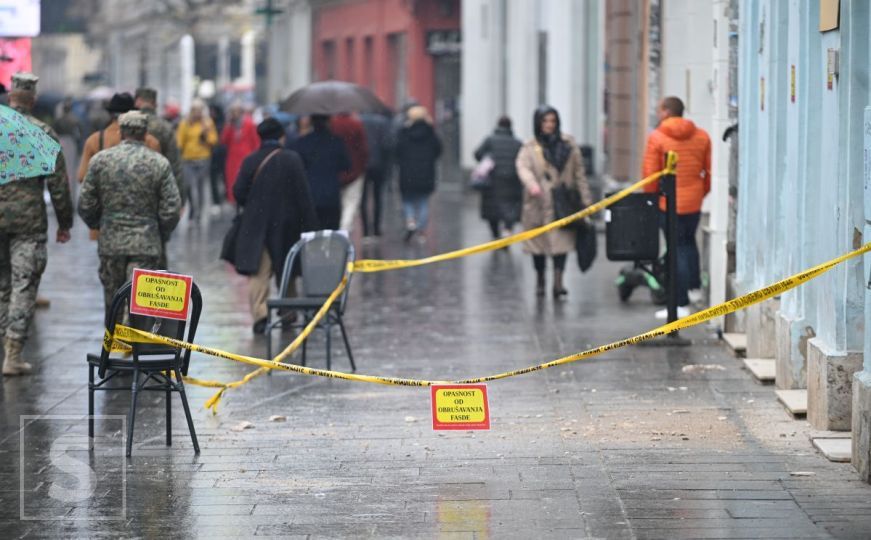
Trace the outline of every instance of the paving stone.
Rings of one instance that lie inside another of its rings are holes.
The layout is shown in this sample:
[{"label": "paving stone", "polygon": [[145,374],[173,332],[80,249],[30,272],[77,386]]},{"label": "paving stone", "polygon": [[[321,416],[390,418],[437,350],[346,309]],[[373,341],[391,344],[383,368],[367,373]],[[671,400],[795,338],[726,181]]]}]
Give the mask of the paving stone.
[{"label": "paving stone", "polygon": [[747,339],[746,334],[740,333],[723,333],[723,340],[735,355],[742,356],[745,354],[747,346]]},{"label": "paving stone", "polygon": [[[20,428],[19,415],[84,414],[88,401],[83,355],[100,349],[102,331],[99,307],[82,313],[78,307],[100,299],[97,262],[83,227],[76,226],[71,244],[52,245],[42,291],[52,299],[51,309],[39,311],[27,352],[37,363],[36,375],[0,384],[0,538],[140,537],[487,538],[871,538],[871,487],[859,481],[848,464],[831,463],[813,451],[804,422],[787,421],[771,390],[755,383],[739,361],[704,327],[682,331],[695,345],[677,350],[628,348],[582,362],[489,384],[493,428],[488,432],[439,433],[431,431],[429,394],[426,388],[386,387],[276,373],[227,392],[216,416],[202,408],[215,389],[187,386],[203,453],[194,456],[176,395],[173,404],[173,447],[163,447],[164,403],[162,393],[145,394],[137,415],[134,456],[126,465],[127,518],[116,523],[92,519],[115,508],[124,493],[111,460],[123,438],[107,430],[94,455],[98,491],[83,501],[68,503],[51,498],[52,485],[76,480],[52,465],[49,449],[61,434],[85,434],[84,424],[56,426],[42,416]],[[495,373],[544,361],[654,328],[654,306],[641,297],[619,304],[612,283],[621,265],[600,259],[588,274],[567,271],[568,300],[536,299],[532,264],[517,246],[507,250],[405,271],[355,276],[345,319],[361,373],[446,380]],[[254,356],[265,355],[265,340],[250,333],[246,281],[215,259],[229,215],[194,227],[185,220],[169,245],[174,270],[192,273],[203,290],[206,307],[197,336],[199,342]],[[435,227],[425,245],[403,244],[398,212],[388,211],[388,232],[379,245],[359,245],[358,257],[395,259],[425,256],[487,240],[488,232],[477,216],[477,201],[450,189],[438,192],[432,209]],[[253,368],[194,354],[191,376],[225,381],[238,380]],[[18,521],[20,495],[27,505],[84,520],[34,522]],[[97,413],[125,415],[129,402],[128,392],[97,394]],[[323,334],[310,341],[309,366],[325,365]],[[683,373],[689,364],[720,364],[725,370]],[[67,452],[69,458],[88,465],[92,457],[85,450]],[[71,270],[84,277],[80,287],[69,286]],[[230,429],[245,420],[255,427],[238,433]],[[335,367],[347,367],[343,351],[336,351]],[[791,471],[813,471],[813,477],[790,477]],[[269,422],[271,415],[285,415],[287,422]],[[19,449],[22,434],[34,444]]]},{"label": "paving stone", "polygon": [[829,461],[850,463],[852,455],[852,439],[848,438],[812,438],[813,444]]},{"label": "paving stone", "polygon": [[804,416],[807,412],[807,389],[800,389],[798,390],[776,390],[775,393],[788,412],[794,416]]},{"label": "paving stone", "polygon": [[776,375],[776,359],[771,359],[747,358],[742,361],[744,365],[759,382],[764,383],[773,383]]}]

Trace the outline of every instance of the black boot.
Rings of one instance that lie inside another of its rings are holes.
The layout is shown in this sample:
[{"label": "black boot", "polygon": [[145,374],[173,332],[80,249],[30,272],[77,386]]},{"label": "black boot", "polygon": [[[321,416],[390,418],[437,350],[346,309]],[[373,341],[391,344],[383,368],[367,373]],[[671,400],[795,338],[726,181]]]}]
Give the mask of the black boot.
[{"label": "black boot", "polygon": [[564,288],[563,283],[563,270],[554,270],[553,298],[558,298],[567,295],[568,291]]},{"label": "black boot", "polygon": [[544,272],[537,272],[536,291],[536,296],[540,297],[544,296],[545,292],[545,277]]}]

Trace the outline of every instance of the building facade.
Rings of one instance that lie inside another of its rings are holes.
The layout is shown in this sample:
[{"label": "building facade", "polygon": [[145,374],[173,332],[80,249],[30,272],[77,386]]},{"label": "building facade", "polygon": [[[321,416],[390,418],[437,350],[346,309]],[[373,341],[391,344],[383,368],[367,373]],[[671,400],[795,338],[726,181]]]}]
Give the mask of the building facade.
[{"label": "building facade", "polygon": [[603,1],[576,2],[571,0],[531,0],[527,2],[514,2],[510,0],[464,0],[462,7],[463,58],[462,91],[463,110],[461,163],[468,169],[474,165],[473,150],[493,129],[499,116],[506,115],[513,120],[515,134],[522,139],[532,137],[532,113],[541,104],[550,104],[560,111],[563,131],[574,136],[579,144],[591,146],[596,164],[602,164],[604,64],[602,58],[605,14]]},{"label": "building facade", "polygon": [[311,1],[312,35],[312,64],[314,80],[344,80],[368,87],[387,104],[397,110],[411,102],[423,105],[430,111],[444,143],[441,178],[449,182],[459,182],[460,100],[460,0],[388,0],[336,1]]},{"label": "building facade", "polygon": [[[866,1],[850,0],[827,2],[742,0],[741,11],[740,82],[740,184],[742,192],[753,196],[742,198],[738,218],[736,283],[746,292],[857,248],[867,241],[871,216],[869,193],[871,142],[867,126],[871,126],[869,79],[869,33],[871,9]],[[808,419],[816,429],[853,430],[853,463],[866,481],[871,480],[871,343],[866,326],[868,315],[867,259],[853,259],[780,298],[748,312],[748,347],[776,358],[778,388],[808,388]]]}]

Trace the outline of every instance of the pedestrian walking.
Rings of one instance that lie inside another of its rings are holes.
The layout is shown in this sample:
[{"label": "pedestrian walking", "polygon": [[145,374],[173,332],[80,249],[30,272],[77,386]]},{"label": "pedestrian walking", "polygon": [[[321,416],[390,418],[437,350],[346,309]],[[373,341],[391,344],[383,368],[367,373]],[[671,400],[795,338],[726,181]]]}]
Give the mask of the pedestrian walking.
[{"label": "pedestrian walking", "polygon": [[[85,142],[77,174],[78,184],[83,182],[92,159],[98,152],[118,145],[121,141],[120,129],[118,123],[118,116],[134,109],[136,100],[128,93],[115,93],[106,105],[104,110],[111,116],[108,125],[92,133]],[[160,142],[154,137],[147,134],[144,143],[149,149],[159,152],[161,148]],[[97,240],[100,231],[92,229],[89,234],[91,240]]]},{"label": "pedestrian walking", "polygon": [[[559,113],[551,106],[543,106],[535,111],[533,119],[534,138],[525,143],[518,154],[516,162],[517,172],[524,187],[521,220],[524,230],[531,230],[555,220],[553,188],[564,185],[579,192],[583,206],[591,204],[591,197],[580,152],[572,137],[561,132]],[[536,276],[536,296],[544,296],[546,284],[545,275],[547,257],[551,257],[553,262],[553,275],[552,294],[554,298],[561,298],[568,293],[562,280],[568,253],[576,249],[575,231],[571,228],[559,228],[524,242],[524,251],[532,255]]]},{"label": "pedestrian walking", "polygon": [[311,132],[299,138],[292,147],[302,158],[320,226],[325,229],[336,230],[340,228],[341,213],[340,174],[351,170],[351,163],[344,142],[330,131],[330,117],[323,115],[312,115],[311,120]]},{"label": "pedestrian walking", "polygon": [[488,186],[481,191],[481,216],[489,225],[493,240],[511,234],[514,224],[520,220],[523,188],[517,173],[516,158],[522,145],[521,141],[514,137],[510,118],[503,116],[499,120],[493,133],[485,139],[475,151],[474,157],[479,162],[488,157],[493,160],[493,167],[489,174]]},{"label": "pedestrian walking", "polygon": [[[388,175],[391,159],[391,127],[389,119],[379,114],[362,114],[361,119],[365,130],[368,149],[368,159],[363,186],[362,199],[360,206],[364,238],[381,237],[382,208],[383,204],[383,188]],[[370,198],[372,208],[370,212]]]},{"label": "pedestrian walking", "polygon": [[[220,206],[232,197],[232,189],[227,189],[226,183],[227,179],[225,169],[227,161],[227,147],[221,142],[220,137],[226,126],[224,110],[219,104],[212,102],[208,104],[209,114],[215,125],[215,131],[219,136],[218,143],[213,146],[209,164],[209,179],[213,208],[213,213],[220,213]],[[256,143],[249,152],[257,148]],[[244,153],[239,161],[248,154]]]},{"label": "pedestrian walking", "polygon": [[67,97],[62,103],[60,116],[54,121],[54,128],[59,137],[66,161],[68,178],[76,175],[79,159],[79,155],[84,142],[84,132],[82,128],[82,123],[78,117],[73,111],[73,103],[71,98]]},{"label": "pedestrian walking", "polygon": [[342,208],[342,213],[340,221],[340,229],[351,232],[361,203],[364,184],[364,176],[368,160],[369,152],[364,125],[356,115],[344,113],[335,116],[331,119],[330,126],[331,131],[342,140],[346,147],[351,163],[350,169],[340,173]]},{"label": "pedestrian walking", "polygon": [[[0,184],[0,335],[3,339],[4,353],[2,372],[6,376],[22,375],[32,372],[32,365],[23,359],[21,353],[27,338],[36,304],[39,284],[47,262],[47,212],[43,194],[47,186],[58,224],[56,242],[65,243],[70,239],[69,230],[73,223],[73,209],[64,155],[59,152],[53,172],[47,175]],[[38,77],[30,73],[13,74],[9,103],[10,107],[25,116],[27,120],[59,143],[58,138],[53,129],[30,115],[35,103]]]},{"label": "pedestrian walking", "polygon": [[405,240],[410,241],[415,234],[424,240],[429,214],[429,199],[434,191],[436,182],[436,163],[442,151],[442,144],[435,132],[428,112],[423,106],[413,106],[407,112],[407,121],[398,134],[395,153],[399,171],[399,184],[402,200],[405,223]]},{"label": "pedestrian walking", "polygon": [[302,232],[318,229],[318,220],[302,160],[296,152],[284,148],[285,132],[280,122],[273,118],[267,118],[256,127],[261,142],[260,148],[248,156],[241,164],[234,190],[235,199],[243,209],[238,238],[245,239],[236,246],[236,266],[238,271],[249,276],[249,304],[254,325],[253,332],[260,335],[264,332],[267,319],[267,301],[270,289],[270,277],[274,276],[279,287],[285,259],[290,249],[299,239]]},{"label": "pedestrian walking", "polygon": [[[684,104],[678,97],[670,96],[660,102],[657,112],[660,124],[648,137],[643,164],[643,173],[645,177],[665,167],[665,153],[672,150],[678,154],[676,177],[677,237],[677,316],[682,319],[690,314],[689,289],[700,289],[700,258],[695,236],[698,227],[703,199],[711,190],[711,143],[709,135],[690,120],[683,118]],[[664,229],[666,204],[665,199],[660,197],[661,223]],[[659,191],[659,181],[644,187],[645,192],[655,193]],[[656,319],[667,319],[667,308],[655,313]]]},{"label": "pedestrian walking", "polygon": [[[94,132],[88,137],[84,144],[81,161],[79,165],[77,177],[79,183],[83,182],[91,160],[98,152],[118,145],[122,141],[118,120],[119,116],[135,108],[135,101],[131,93],[115,93],[105,107],[106,112],[110,115],[110,121],[105,127]],[[149,149],[159,152],[162,150],[161,144],[157,138],[147,133],[144,143]]]},{"label": "pedestrian walking", "polygon": [[224,169],[224,174],[227,198],[231,202],[235,202],[233,187],[236,181],[243,160],[258,148],[261,142],[257,129],[250,114],[237,102],[231,106],[228,119],[221,134],[221,143],[224,147],[226,152],[226,161]]},{"label": "pedestrian walking", "polygon": [[209,178],[212,149],[218,142],[218,137],[215,125],[206,112],[205,102],[198,99],[193,102],[186,118],[179,124],[176,136],[183,163],[183,172],[185,183],[185,199],[189,204],[189,218],[194,221],[200,214],[205,205],[205,199],[203,191]]},{"label": "pedestrian walking", "polygon": [[99,153],[94,157],[83,182],[78,204],[78,214],[90,228],[101,230],[98,246],[100,280],[103,286],[105,309],[109,311],[114,294],[130,277],[134,268],[158,269],[165,242],[180,219],[181,200],[169,160],[144,145],[149,118],[141,112],[132,111],[120,116],[119,123],[122,139],[120,144]]},{"label": "pedestrian walking", "polygon": [[184,180],[182,170],[182,162],[173,127],[169,122],[158,115],[156,110],[158,93],[155,89],[147,87],[141,87],[135,90],[135,108],[147,116],[148,120],[147,133],[157,139],[160,145],[160,153],[169,161],[178,190],[184,206]]}]

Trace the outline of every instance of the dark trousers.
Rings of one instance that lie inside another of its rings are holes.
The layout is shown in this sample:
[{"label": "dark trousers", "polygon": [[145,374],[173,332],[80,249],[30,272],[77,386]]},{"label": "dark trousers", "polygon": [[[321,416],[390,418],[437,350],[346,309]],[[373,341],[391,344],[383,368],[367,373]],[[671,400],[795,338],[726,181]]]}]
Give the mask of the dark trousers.
[{"label": "dark trousers", "polygon": [[218,145],[214,147],[210,162],[210,182],[212,201],[214,205],[220,205],[225,199],[223,192],[222,194],[224,183],[224,169],[226,161],[226,147],[223,145]]},{"label": "dark trousers", "polygon": [[[677,271],[676,275],[677,289],[677,306],[685,306],[689,304],[688,290],[701,288],[700,271],[700,257],[698,247],[696,243],[696,233],[700,220],[700,213],[677,215],[677,244],[676,248],[677,258]],[[666,214],[661,214],[660,221],[662,228],[666,231]]]},{"label": "dark trousers", "polygon": [[[536,271],[539,275],[545,271],[546,263],[546,255],[533,255],[533,264]],[[554,270],[563,271],[567,260],[567,254],[553,255]]]},{"label": "dark trousers", "polygon": [[[365,237],[370,235],[381,236],[381,222],[383,198],[382,194],[385,178],[384,170],[377,168],[368,168],[365,175],[363,190],[361,209],[361,215],[363,223],[363,233]],[[373,210],[370,221],[369,202],[371,192]]]}]

